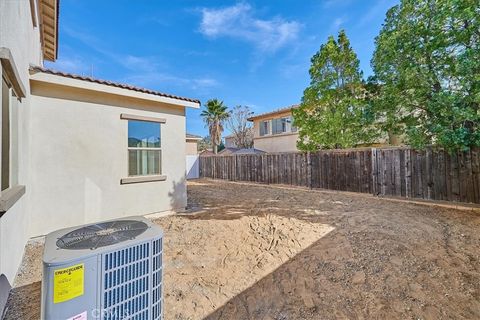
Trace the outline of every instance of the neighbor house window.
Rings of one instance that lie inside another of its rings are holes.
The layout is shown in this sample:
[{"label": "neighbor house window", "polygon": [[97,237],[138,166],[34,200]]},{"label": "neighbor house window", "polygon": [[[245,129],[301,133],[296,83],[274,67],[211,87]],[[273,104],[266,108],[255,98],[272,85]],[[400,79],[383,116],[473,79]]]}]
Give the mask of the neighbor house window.
[{"label": "neighbor house window", "polygon": [[128,171],[129,176],[161,175],[161,125],[159,122],[155,122],[135,120],[128,120]]},{"label": "neighbor house window", "polygon": [[270,121],[261,121],[260,124],[260,136],[268,135],[270,132]]},{"label": "neighbor house window", "polygon": [[291,121],[290,117],[282,117],[284,118],[273,119],[272,122],[272,134],[277,134],[289,132],[291,128]]}]

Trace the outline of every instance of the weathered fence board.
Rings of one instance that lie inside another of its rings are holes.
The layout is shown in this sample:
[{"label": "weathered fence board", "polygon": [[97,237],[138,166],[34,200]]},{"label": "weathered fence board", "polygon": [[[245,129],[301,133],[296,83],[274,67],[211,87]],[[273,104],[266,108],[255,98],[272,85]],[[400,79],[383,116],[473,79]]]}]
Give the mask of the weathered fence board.
[{"label": "weathered fence board", "polygon": [[451,153],[441,150],[416,150],[408,148],[368,148],[366,149],[330,150],[308,153],[287,153],[251,155],[207,156],[200,157],[200,177],[238,181],[246,181],[269,184],[283,184],[354,192],[369,193],[376,195],[465,202],[480,203],[480,149]]}]

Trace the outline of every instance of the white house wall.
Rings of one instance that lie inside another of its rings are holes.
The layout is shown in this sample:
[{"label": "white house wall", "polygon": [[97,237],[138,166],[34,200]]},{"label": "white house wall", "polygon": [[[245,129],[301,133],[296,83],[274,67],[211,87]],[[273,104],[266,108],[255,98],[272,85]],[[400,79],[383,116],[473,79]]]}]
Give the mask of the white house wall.
[{"label": "white house wall", "polygon": [[[10,164],[13,177],[17,176],[18,184],[26,186],[26,192],[0,219],[0,275],[6,277],[9,283],[12,284],[23,254],[25,244],[29,236],[29,226],[31,218],[30,212],[26,210],[29,194],[29,188],[27,184],[28,176],[28,160],[27,152],[29,145],[29,122],[30,98],[28,94],[29,90],[29,64],[42,65],[42,58],[39,28],[33,25],[29,1],[10,1],[0,0],[0,46],[10,50],[19,75],[19,79],[27,91],[27,96],[12,106],[11,114],[12,118],[11,129],[14,135],[11,146],[12,153],[18,155],[18,161],[12,159]],[[0,65],[0,74],[2,70]]]},{"label": "white house wall", "polygon": [[[183,107],[169,105],[86,90],[32,81],[31,139],[30,162],[29,209],[32,213],[31,236],[42,235],[60,228],[112,218],[134,215],[142,215],[186,207],[185,160],[185,111]],[[122,113],[166,119],[166,123],[161,125],[162,174],[167,176],[166,181],[146,182],[133,184],[121,185],[120,180],[126,177],[128,172],[127,141],[128,121],[119,118]]]}]

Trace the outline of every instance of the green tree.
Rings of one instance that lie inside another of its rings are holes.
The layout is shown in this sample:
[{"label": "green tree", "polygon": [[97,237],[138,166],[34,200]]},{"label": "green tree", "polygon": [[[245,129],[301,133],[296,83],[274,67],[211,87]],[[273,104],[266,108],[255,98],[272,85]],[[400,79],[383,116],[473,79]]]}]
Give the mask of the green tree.
[{"label": "green tree", "polygon": [[368,111],[370,107],[367,90],[362,78],[362,73],[359,68],[359,61],[344,31],[339,32],[337,40],[331,35],[327,41],[311,59],[311,66],[309,71],[311,79],[310,85],[305,90],[300,107],[293,111],[294,123],[299,128],[299,139],[297,143],[299,149],[307,151],[329,148],[345,148],[354,146],[361,143],[369,143],[374,135],[371,115]]},{"label": "green tree", "polygon": [[205,123],[208,128],[212,146],[215,154],[218,152],[218,146],[222,143],[221,138],[223,130],[223,125],[225,121],[229,118],[230,114],[227,110],[227,106],[221,101],[217,99],[209,99],[205,105],[205,109],[201,113]]},{"label": "green tree", "polygon": [[384,25],[376,41],[376,47],[372,61],[372,65],[380,90],[377,106],[388,129],[404,135],[408,143],[416,147],[434,144],[450,150],[480,146],[480,5],[478,0],[402,0],[400,4],[391,8],[387,13]]}]

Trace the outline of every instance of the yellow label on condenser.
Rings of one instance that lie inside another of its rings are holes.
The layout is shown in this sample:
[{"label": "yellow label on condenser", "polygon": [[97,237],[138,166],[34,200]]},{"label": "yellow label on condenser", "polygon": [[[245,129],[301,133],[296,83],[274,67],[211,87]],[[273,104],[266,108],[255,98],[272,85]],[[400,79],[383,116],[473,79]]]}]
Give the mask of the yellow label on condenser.
[{"label": "yellow label on condenser", "polygon": [[54,303],[59,303],[67,301],[80,296],[84,294],[84,264],[79,264],[66,268],[62,269],[58,269],[54,271],[54,278],[53,297]]}]

